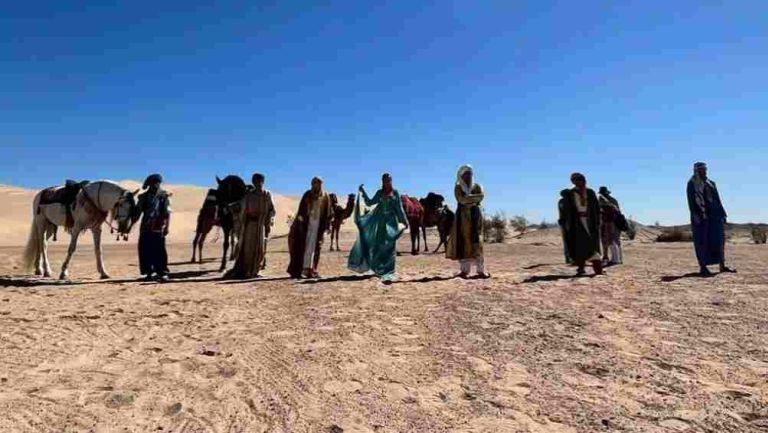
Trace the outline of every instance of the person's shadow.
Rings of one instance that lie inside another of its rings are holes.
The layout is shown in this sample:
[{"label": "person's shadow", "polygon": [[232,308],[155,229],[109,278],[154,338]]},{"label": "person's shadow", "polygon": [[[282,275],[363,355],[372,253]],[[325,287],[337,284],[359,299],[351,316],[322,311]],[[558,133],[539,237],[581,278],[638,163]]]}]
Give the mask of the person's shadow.
[{"label": "person's shadow", "polygon": [[661,282],[672,282],[683,279],[690,278],[710,278],[714,276],[714,274],[707,276],[703,276],[697,272],[693,272],[682,275],[676,276],[661,276]]},{"label": "person's shadow", "polygon": [[522,283],[528,283],[547,282],[565,280],[574,280],[584,278],[593,278],[596,276],[593,274],[585,274],[583,275],[549,275],[533,276],[525,279]]}]

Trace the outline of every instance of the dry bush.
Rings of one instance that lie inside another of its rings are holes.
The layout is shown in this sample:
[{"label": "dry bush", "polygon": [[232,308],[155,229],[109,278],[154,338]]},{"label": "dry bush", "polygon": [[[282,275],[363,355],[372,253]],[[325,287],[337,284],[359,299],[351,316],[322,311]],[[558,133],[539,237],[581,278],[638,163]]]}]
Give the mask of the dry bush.
[{"label": "dry bush", "polygon": [[656,242],[664,243],[669,242],[691,242],[693,239],[692,233],[678,228],[673,228],[662,231],[657,237]]},{"label": "dry bush", "polygon": [[505,241],[507,233],[507,220],[504,214],[500,212],[498,212],[489,218],[485,218],[483,226],[483,237],[485,242],[494,243],[502,243]]},{"label": "dry bush", "polygon": [[529,224],[528,220],[524,216],[518,215],[513,217],[510,221],[510,225],[519,233],[523,234],[527,231]]}]

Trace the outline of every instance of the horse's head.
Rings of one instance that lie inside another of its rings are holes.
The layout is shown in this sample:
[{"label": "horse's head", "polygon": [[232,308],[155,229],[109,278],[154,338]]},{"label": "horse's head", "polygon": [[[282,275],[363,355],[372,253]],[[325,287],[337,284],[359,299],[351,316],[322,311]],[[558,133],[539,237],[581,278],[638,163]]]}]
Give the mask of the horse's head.
[{"label": "horse's head", "polygon": [[133,225],[139,218],[140,214],[140,210],[137,205],[136,198],[136,194],[138,194],[139,190],[133,191],[135,192],[126,191],[122,194],[115,206],[114,213],[114,219],[117,223],[117,228],[118,235],[122,235],[127,236]]}]

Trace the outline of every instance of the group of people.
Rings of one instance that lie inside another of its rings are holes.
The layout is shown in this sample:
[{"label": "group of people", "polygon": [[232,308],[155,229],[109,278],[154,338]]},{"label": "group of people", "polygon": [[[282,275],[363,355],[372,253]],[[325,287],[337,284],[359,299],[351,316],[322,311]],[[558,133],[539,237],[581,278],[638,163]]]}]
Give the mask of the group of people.
[{"label": "group of people", "polygon": [[[580,173],[573,173],[570,180],[575,187],[561,191],[559,203],[559,224],[562,230],[565,258],[567,263],[576,264],[578,276],[585,274],[585,265],[590,262],[595,274],[603,274],[603,267],[623,263],[623,253],[621,245],[621,232],[629,230],[629,225],[621,210],[618,200],[614,198],[607,187],[601,187],[598,194],[588,187],[586,177]],[[698,161],[694,166],[694,172],[687,186],[687,194],[695,252],[700,267],[699,272],[702,277],[711,276],[708,265],[719,265],[720,272],[736,272],[725,264],[725,227],[727,216],[714,181],[708,178],[707,164]]]},{"label": "group of people", "polygon": [[[621,232],[629,228],[618,203],[607,187],[601,187],[597,194],[587,186],[586,177],[579,172],[571,175],[573,187],[561,191],[558,205],[566,262],[576,265],[578,275],[584,275],[587,263],[591,264],[595,274],[603,274],[603,267],[623,263]],[[381,186],[372,198],[361,184],[352,217],[359,234],[348,258],[348,269],[359,273],[372,272],[386,282],[392,281],[396,274],[396,243],[409,224],[403,208],[400,193],[394,188],[392,175],[384,173]],[[490,278],[485,269],[482,242],[483,223],[482,204],[485,195],[482,186],[474,181],[474,171],[470,165],[459,167],[454,188],[457,207],[445,257],[459,262],[459,278],[469,278],[473,263],[478,277]],[[708,178],[706,163],[696,163],[687,190],[696,255],[702,276],[711,275],[707,265],[719,264],[721,272],[736,272],[725,264],[724,248],[726,215],[715,183]],[[290,259],[287,271],[292,278],[318,278],[321,247],[332,217],[332,206],[329,194],[324,191],[322,178],[313,177],[310,189],[303,194],[288,236]],[[249,189],[241,203],[239,242],[236,263],[225,277],[238,279],[257,278],[266,266],[266,249],[271,228],[274,224],[275,208],[271,194],[265,187],[265,176],[256,172],[252,177],[253,188]],[[141,274],[148,279],[168,280],[168,267],[165,240],[169,230],[171,210],[170,195],[161,188],[162,176],[154,173],[146,179],[137,205],[142,216],[138,247]]]},{"label": "group of people", "polygon": [[561,190],[558,204],[559,216],[558,222],[562,230],[565,259],[567,263],[577,265],[577,275],[584,275],[586,263],[590,262],[596,275],[602,274],[604,267],[623,263],[623,253],[621,243],[621,232],[629,229],[627,221],[623,215],[618,201],[605,186],[600,187],[598,195],[588,187],[586,177],[580,173],[575,173],[570,176],[574,188]]},{"label": "group of people", "polygon": [[[381,187],[371,198],[362,184],[358,190],[358,195],[353,214],[353,219],[359,233],[348,259],[348,269],[360,273],[372,272],[387,283],[396,278],[396,244],[402,233],[410,227],[404,211],[400,194],[394,187],[392,176],[386,172],[382,177]],[[325,233],[331,221],[332,205],[329,194],[324,191],[321,177],[313,177],[310,189],[303,194],[288,234],[289,257],[288,274],[293,278],[318,278],[321,252]],[[478,278],[490,278],[484,267],[481,233],[483,221],[481,206],[484,195],[482,187],[474,181],[472,166],[466,165],[460,168],[455,187],[455,193],[458,204],[453,230],[447,249],[447,257],[460,262],[459,278],[469,278],[473,262]],[[256,278],[265,267],[266,244],[270,228],[274,223],[275,209],[271,195],[264,187],[264,175],[255,174],[252,180],[254,188],[248,192],[242,202],[239,249],[234,267],[225,277],[241,279]]]}]

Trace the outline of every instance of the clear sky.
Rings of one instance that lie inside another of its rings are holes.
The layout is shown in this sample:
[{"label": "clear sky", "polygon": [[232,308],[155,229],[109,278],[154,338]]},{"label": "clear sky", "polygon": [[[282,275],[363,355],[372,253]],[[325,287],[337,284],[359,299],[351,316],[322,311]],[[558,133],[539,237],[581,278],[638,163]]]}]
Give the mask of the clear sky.
[{"label": "clear sky", "polygon": [[768,1],[473,1],[380,1],[267,2],[49,1],[8,2],[0,17],[0,183],[37,187],[63,182],[64,178],[142,179],[148,172],[161,171],[168,182],[211,186],[214,174],[265,172],[272,191],[298,195],[316,173],[325,178],[328,189],[347,194],[363,182],[373,191],[383,170],[392,172],[400,192],[423,196],[429,190],[451,194],[457,165],[469,161],[487,190],[486,209],[553,221],[559,189],[567,186],[571,171],[584,171],[593,187],[608,184],[629,214],[643,222],[682,223],[688,219],[684,191],[693,161],[707,160],[733,221],[768,221],[765,167],[768,157],[768,21]]}]

